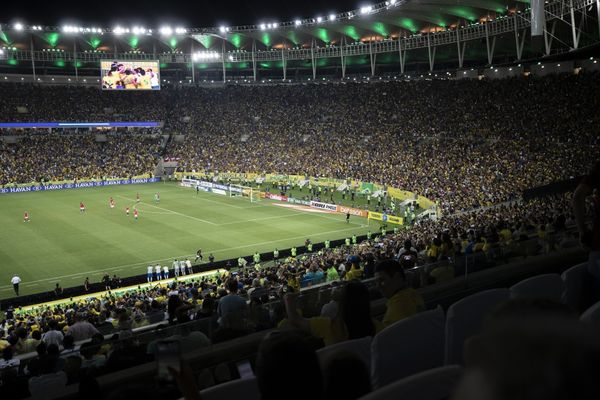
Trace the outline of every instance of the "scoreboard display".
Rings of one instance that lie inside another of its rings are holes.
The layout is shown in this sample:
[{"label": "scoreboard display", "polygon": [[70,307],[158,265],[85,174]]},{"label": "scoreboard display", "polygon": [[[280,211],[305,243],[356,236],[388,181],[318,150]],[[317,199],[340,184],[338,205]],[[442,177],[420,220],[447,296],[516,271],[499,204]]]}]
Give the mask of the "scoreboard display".
[{"label": "scoreboard display", "polygon": [[105,90],[160,90],[160,65],[158,61],[152,61],[142,60],[138,61],[132,60],[123,61],[115,60],[102,60],[101,65],[102,89]]}]

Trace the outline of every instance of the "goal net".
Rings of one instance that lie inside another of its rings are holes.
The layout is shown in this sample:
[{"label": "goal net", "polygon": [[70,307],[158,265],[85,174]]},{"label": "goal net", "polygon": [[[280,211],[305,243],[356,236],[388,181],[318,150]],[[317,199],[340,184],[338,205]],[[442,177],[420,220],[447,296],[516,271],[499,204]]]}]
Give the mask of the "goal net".
[{"label": "goal net", "polygon": [[232,184],[229,187],[229,191],[230,197],[239,196],[244,198],[248,198],[252,202],[258,202],[260,199],[260,192],[257,190],[255,190],[251,187]]}]

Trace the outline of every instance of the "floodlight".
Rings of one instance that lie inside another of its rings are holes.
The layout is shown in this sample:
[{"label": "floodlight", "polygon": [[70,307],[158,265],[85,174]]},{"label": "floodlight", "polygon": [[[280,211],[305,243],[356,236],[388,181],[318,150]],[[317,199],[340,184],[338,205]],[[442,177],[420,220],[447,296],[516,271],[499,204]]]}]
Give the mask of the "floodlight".
[{"label": "floodlight", "polygon": [[336,15],[332,14],[330,15],[329,16],[329,21],[335,21],[336,17]]},{"label": "floodlight", "polygon": [[295,26],[300,26],[302,24],[301,20],[295,20]]},{"label": "floodlight", "polygon": [[125,30],[119,26],[118,26],[113,29],[113,33],[116,35],[121,35],[126,32],[125,31]]},{"label": "floodlight", "polygon": [[22,24],[18,22],[14,24],[14,28],[18,31],[22,31],[24,28]]},{"label": "floodlight", "polygon": [[261,26],[259,26],[261,30],[265,30],[266,29],[266,25],[263,23],[261,24],[259,25]]},{"label": "floodlight", "polygon": [[160,28],[160,33],[163,35],[167,36],[172,34],[173,32],[172,28],[167,26],[165,26]]},{"label": "floodlight", "polygon": [[181,27],[177,27],[175,30],[176,34],[184,34],[186,33],[186,29]]},{"label": "floodlight", "polygon": [[390,4],[393,5],[395,5],[396,1],[397,0],[390,0]]},{"label": "floodlight", "polygon": [[361,14],[367,14],[371,12],[372,10],[372,6],[368,5],[370,6],[362,6],[360,10]]},{"label": "floodlight", "polygon": [[321,23],[322,21],[322,16],[321,18],[320,16],[316,18],[317,23]]},{"label": "floodlight", "polygon": [[226,27],[222,26],[219,28],[219,30],[221,33],[225,33],[226,31]]},{"label": "floodlight", "polygon": [[273,28],[277,28],[278,27],[278,23],[274,22],[276,23],[271,24],[273,25]]}]

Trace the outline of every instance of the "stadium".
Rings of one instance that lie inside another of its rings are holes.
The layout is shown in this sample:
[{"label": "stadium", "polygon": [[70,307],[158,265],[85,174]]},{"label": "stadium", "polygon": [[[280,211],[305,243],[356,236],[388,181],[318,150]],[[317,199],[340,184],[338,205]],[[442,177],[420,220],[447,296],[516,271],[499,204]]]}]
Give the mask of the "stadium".
[{"label": "stadium", "polygon": [[138,396],[150,399],[459,399],[586,399],[599,397],[600,245],[600,3],[596,0],[543,1],[481,0],[391,0],[379,3],[355,3],[333,0],[310,4],[263,2],[193,5],[175,0],[170,5],[151,1],[135,15],[113,16],[112,10],[91,10],[85,5],[42,5],[34,11],[17,4],[6,9],[0,19],[0,395],[7,399],[122,399]]}]

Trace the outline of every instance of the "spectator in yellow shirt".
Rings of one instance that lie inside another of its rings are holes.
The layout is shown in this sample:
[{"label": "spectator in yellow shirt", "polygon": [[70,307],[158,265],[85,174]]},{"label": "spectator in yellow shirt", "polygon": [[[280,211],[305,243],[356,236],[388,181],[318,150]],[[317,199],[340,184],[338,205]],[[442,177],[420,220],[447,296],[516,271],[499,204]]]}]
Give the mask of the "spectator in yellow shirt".
[{"label": "spectator in yellow shirt", "polygon": [[289,293],[284,297],[286,310],[290,324],[323,340],[326,346],[347,340],[360,338],[368,336],[373,336],[376,332],[375,324],[371,317],[370,310],[370,301],[368,289],[362,282],[354,280],[346,284],[343,289],[336,318],[319,317],[307,318],[303,318],[298,311],[297,300],[297,293]]},{"label": "spectator in yellow shirt", "polygon": [[407,285],[406,277],[401,265],[396,260],[390,259],[379,262],[375,267],[375,277],[380,291],[388,300],[386,304],[387,308],[382,321],[384,328],[400,320],[411,316],[425,310],[424,300],[420,294],[412,288]]}]

